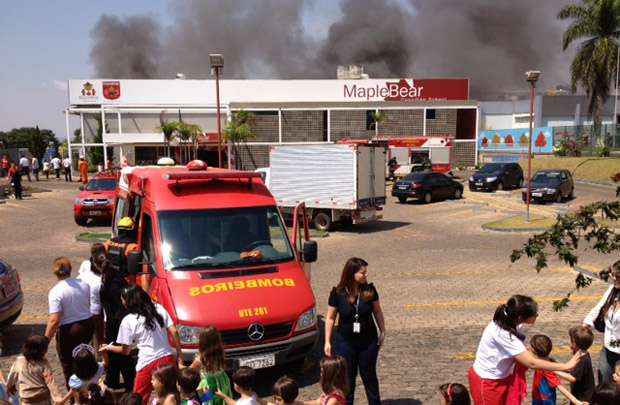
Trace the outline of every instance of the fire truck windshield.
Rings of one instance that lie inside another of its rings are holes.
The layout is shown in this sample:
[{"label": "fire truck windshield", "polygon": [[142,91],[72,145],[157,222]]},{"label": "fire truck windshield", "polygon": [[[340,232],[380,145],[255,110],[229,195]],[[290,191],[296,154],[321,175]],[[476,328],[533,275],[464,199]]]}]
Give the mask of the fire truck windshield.
[{"label": "fire truck windshield", "polygon": [[161,248],[165,269],[173,270],[203,269],[233,267],[248,264],[262,264],[288,261],[294,258],[292,249],[286,235],[284,225],[275,207],[253,207],[217,210],[165,211],[158,214],[162,245]]}]

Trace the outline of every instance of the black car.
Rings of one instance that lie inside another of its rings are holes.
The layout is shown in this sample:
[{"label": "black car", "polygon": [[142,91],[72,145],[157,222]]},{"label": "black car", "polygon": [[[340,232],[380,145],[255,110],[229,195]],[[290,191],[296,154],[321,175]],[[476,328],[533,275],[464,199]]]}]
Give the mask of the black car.
[{"label": "black car", "polygon": [[501,190],[511,188],[517,188],[521,187],[524,178],[522,169],[518,163],[487,163],[469,178],[469,189],[472,191],[490,191]]},{"label": "black car", "polygon": [[463,191],[463,185],[445,174],[429,172],[414,172],[395,182],[392,191],[392,195],[398,198],[399,202],[404,203],[410,198],[416,198],[422,200],[427,203],[437,199],[445,199],[449,198],[458,199],[462,197]]},{"label": "black car", "polygon": [[[536,172],[532,179],[531,186],[531,201],[538,202],[561,202],[566,199],[570,199],[574,198],[574,182],[570,171],[566,170],[542,170]],[[524,202],[527,200],[527,187],[522,190],[522,198]]]}]

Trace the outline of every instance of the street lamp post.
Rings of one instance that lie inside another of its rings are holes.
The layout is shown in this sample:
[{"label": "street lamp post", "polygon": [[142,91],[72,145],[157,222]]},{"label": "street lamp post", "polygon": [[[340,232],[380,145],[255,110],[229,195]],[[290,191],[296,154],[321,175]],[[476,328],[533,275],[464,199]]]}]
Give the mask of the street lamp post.
[{"label": "street lamp post", "polygon": [[220,104],[219,87],[219,81],[220,69],[222,69],[224,64],[224,60],[223,55],[219,54],[209,54],[209,58],[211,69],[211,73],[215,75],[216,81],[216,110],[218,138],[218,167],[222,168],[222,145],[221,122]]},{"label": "street lamp post", "polygon": [[536,83],[540,77],[541,71],[527,71],[526,74],[527,82],[529,82],[531,87],[530,92],[530,107],[529,126],[528,149],[528,156],[527,187],[526,210],[526,222],[530,222],[530,207],[532,190],[531,189],[531,167],[532,151],[533,129],[533,124],[534,104]]}]

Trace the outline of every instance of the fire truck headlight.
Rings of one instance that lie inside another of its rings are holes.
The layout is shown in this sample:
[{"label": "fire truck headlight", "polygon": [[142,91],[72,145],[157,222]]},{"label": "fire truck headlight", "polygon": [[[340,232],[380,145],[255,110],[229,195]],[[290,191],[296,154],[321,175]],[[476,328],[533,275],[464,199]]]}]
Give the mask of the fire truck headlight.
[{"label": "fire truck headlight", "polygon": [[317,309],[313,308],[303,313],[299,318],[298,318],[295,329],[296,332],[310,328],[316,325],[317,319],[316,314],[316,310]]},{"label": "fire truck headlight", "polygon": [[181,344],[197,344],[199,341],[199,336],[203,328],[182,325],[178,325],[177,328],[180,338]]}]

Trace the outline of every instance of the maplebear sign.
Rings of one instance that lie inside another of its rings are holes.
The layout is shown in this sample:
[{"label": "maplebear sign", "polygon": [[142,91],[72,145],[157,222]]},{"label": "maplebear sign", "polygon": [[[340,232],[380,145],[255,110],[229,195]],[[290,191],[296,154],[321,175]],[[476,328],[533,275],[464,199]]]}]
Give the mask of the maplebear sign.
[{"label": "maplebear sign", "polygon": [[368,85],[363,81],[348,83],[343,84],[343,95],[345,99],[350,99],[362,101],[402,101],[425,100],[457,100],[464,101],[468,99],[469,87],[468,79],[401,79],[395,82],[375,83]]}]

